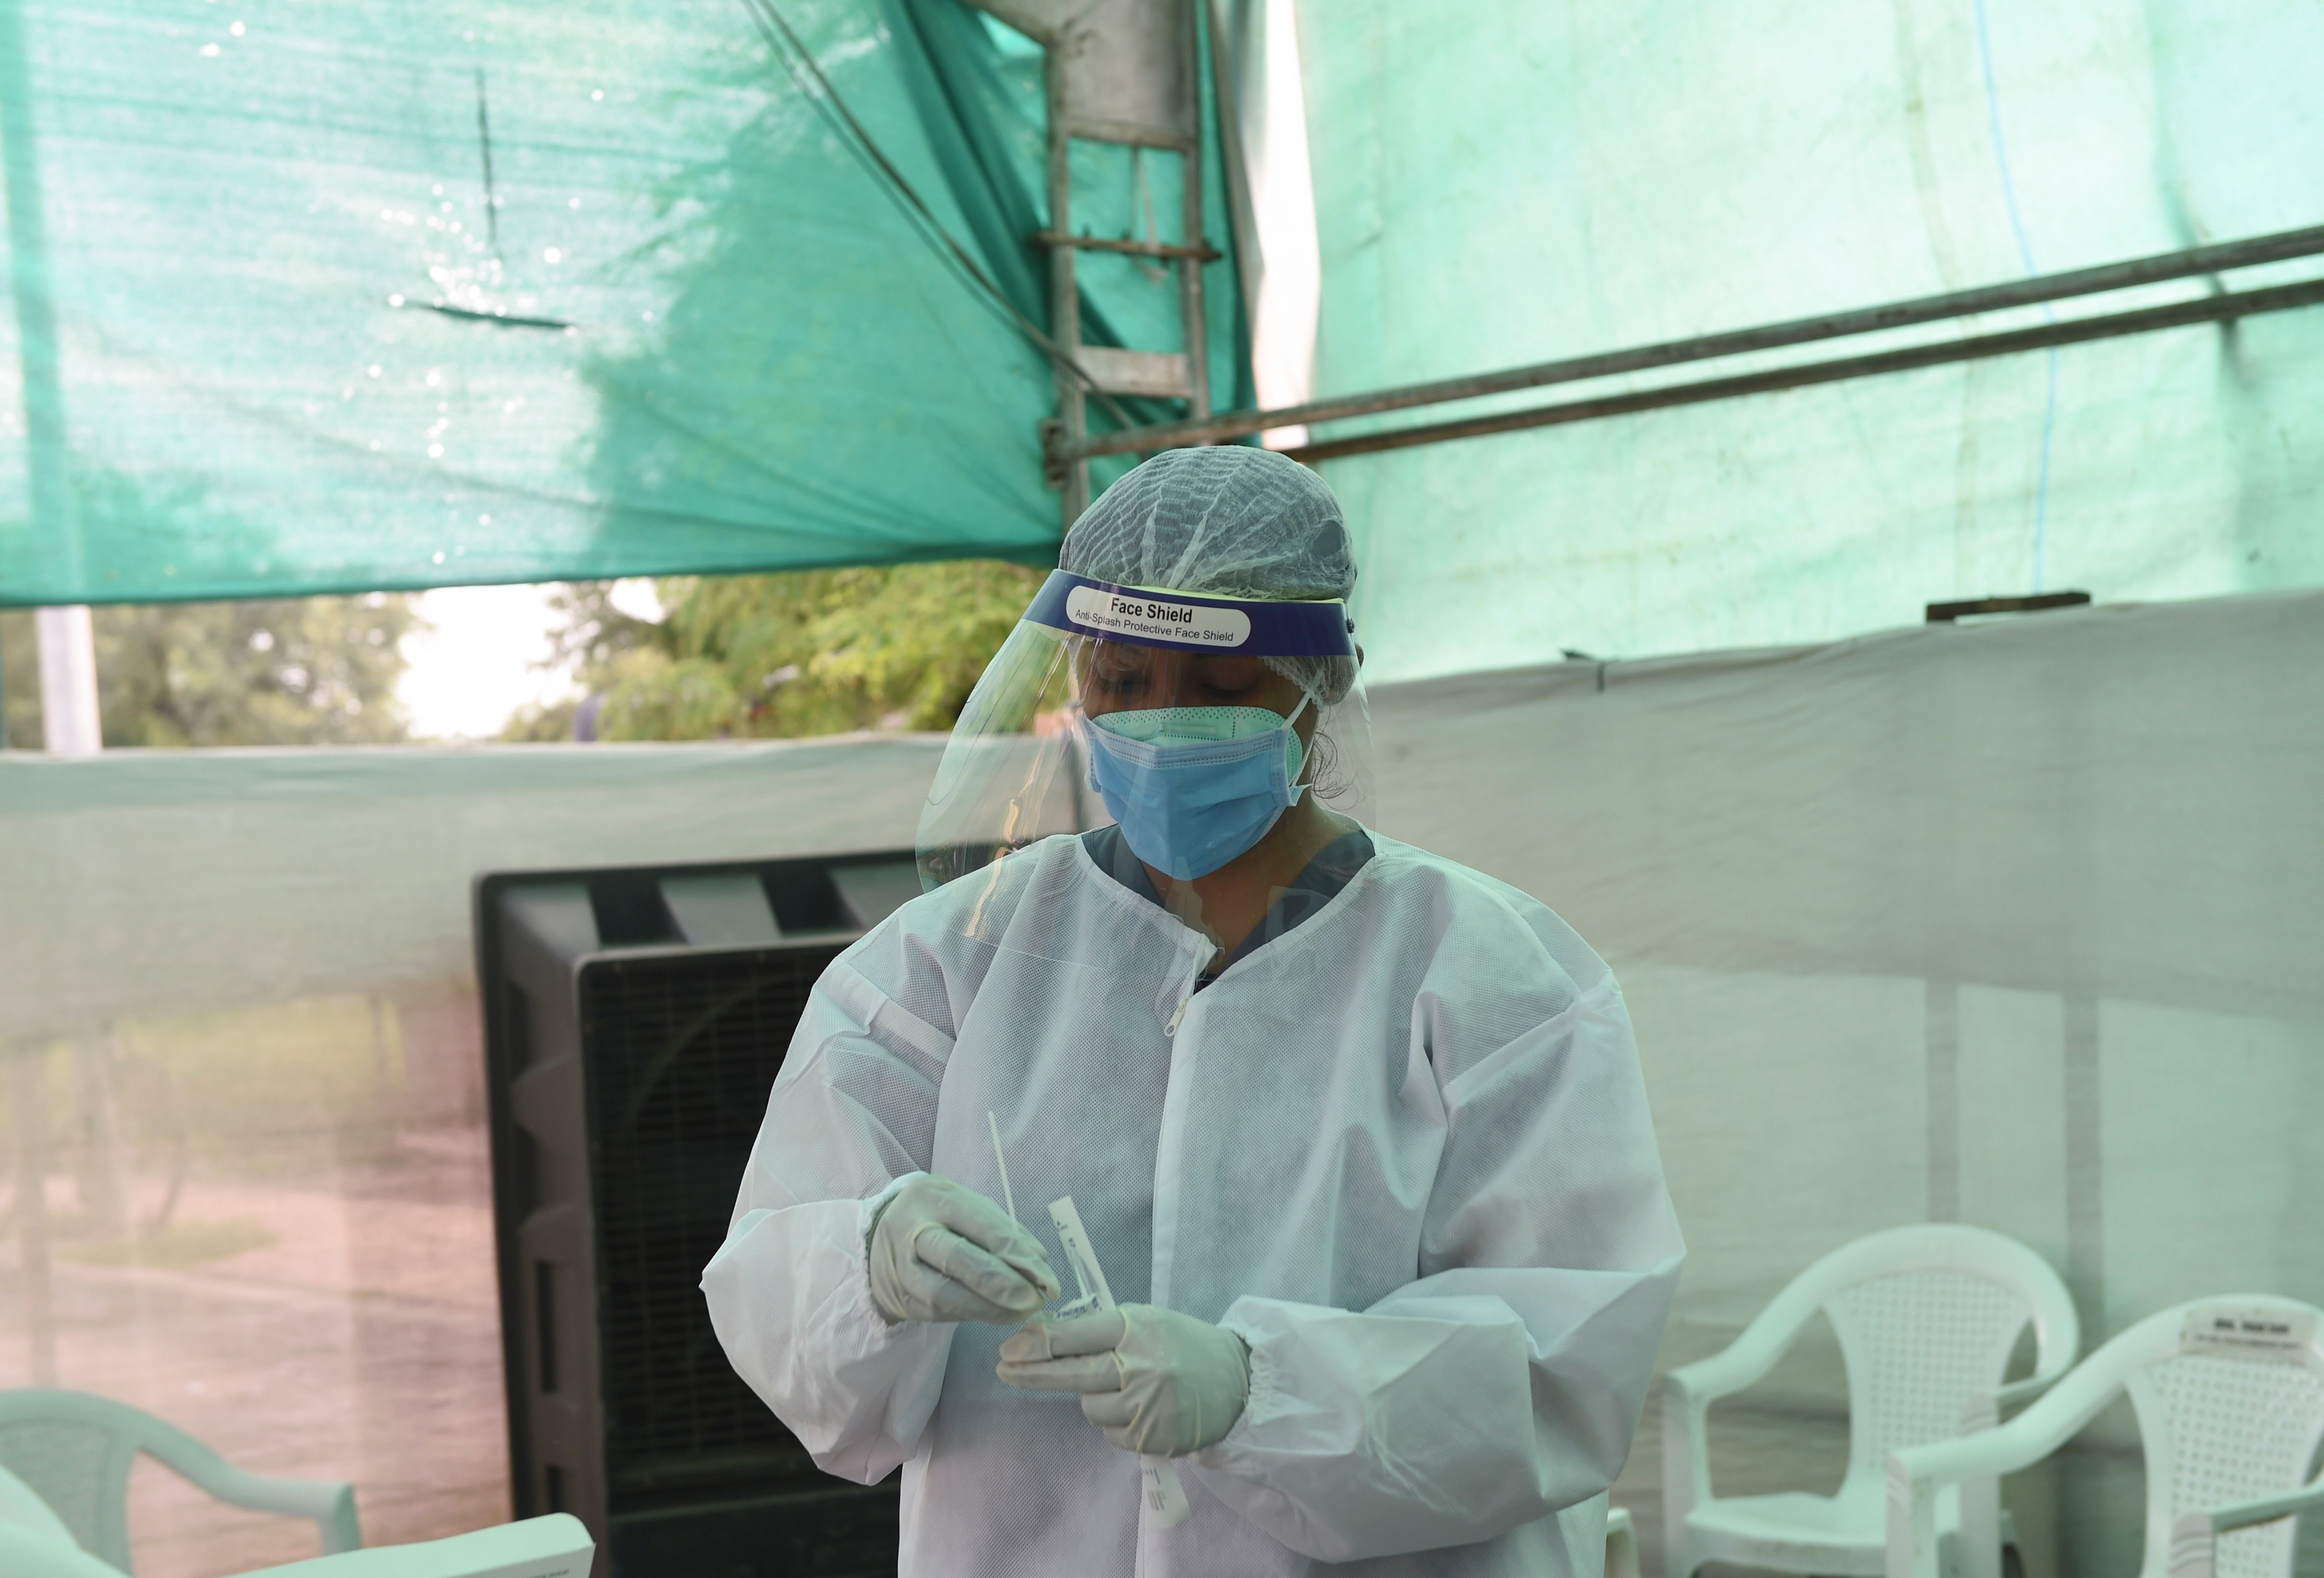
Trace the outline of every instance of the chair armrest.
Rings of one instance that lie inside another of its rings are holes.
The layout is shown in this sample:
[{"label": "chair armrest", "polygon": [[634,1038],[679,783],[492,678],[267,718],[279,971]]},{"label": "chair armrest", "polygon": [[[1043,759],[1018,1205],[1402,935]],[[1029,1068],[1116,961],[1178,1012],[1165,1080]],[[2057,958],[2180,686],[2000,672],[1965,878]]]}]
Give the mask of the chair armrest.
[{"label": "chair armrest", "polygon": [[221,1501],[249,1510],[306,1518],[317,1522],[322,1536],[324,1554],[331,1555],[362,1548],[352,1483],[342,1481],[297,1480],[263,1476],[221,1463],[223,1472],[215,1470],[201,1481],[201,1488]]},{"label": "chair armrest", "polygon": [[1712,1499],[1708,1457],[1707,1413],[1711,1401],[1742,1390],[1769,1372],[1821,1306],[1801,1292],[1796,1278],[1720,1352],[1663,1376],[1664,1509],[1667,1562],[1682,1560],[1686,1519],[1695,1507]]},{"label": "chair armrest", "polygon": [[232,1464],[211,1448],[156,1417],[142,1417],[135,1445],[214,1498],[245,1509],[311,1518],[318,1525],[326,1555],[361,1548],[353,1485],[344,1481],[300,1480],[258,1475]]},{"label": "chair armrest", "polygon": [[2006,1426],[1920,1447],[1891,1452],[1886,1467],[1886,1578],[1940,1578],[1935,1511],[1938,1491],[1945,1486],[1970,1479],[1997,1478],[2046,1453],[2024,1454],[1997,1448],[1996,1438],[2005,1434]]},{"label": "chair armrest", "polygon": [[1607,1547],[1605,1555],[1605,1578],[1640,1578],[1640,1567],[1633,1518],[1625,1508],[1609,1508],[1607,1527]]},{"label": "chair armrest", "polygon": [[2002,1424],[2015,1407],[2043,1395],[2057,1378],[2053,1376],[2036,1376],[1998,1387],[1988,1392],[1970,1393],[1967,1398],[1957,1434],[1964,1436],[1992,1429]]},{"label": "chair armrest", "polygon": [[1666,1373],[1663,1380],[1666,1394],[1674,1393],[1702,1406],[1745,1389],[1765,1376],[1784,1354],[1819,1307],[1815,1304],[1778,1298],[1765,1309],[1720,1352]]},{"label": "chair armrest", "polygon": [[2213,1578],[2217,1539],[2221,1534],[2273,1521],[2324,1506],[2324,1476],[2299,1490],[2180,1515],[2173,1524],[2170,1559],[2172,1578]]},{"label": "chair armrest", "polygon": [[2213,1530],[2221,1534],[2324,1507],[2324,1476],[2294,1491],[2234,1503],[2214,1509],[2209,1516]]},{"label": "chair armrest", "polygon": [[1944,1486],[1976,1478],[1995,1478],[2022,1469],[2052,1454],[2098,1414],[2120,1389],[2118,1380],[2085,1366],[2070,1373],[2017,1417],[1993,1429],[1892,1452],[1887,1462],[1887,1578],[1938,1578],[1934,1514],[1937,1491]]},{"label": "chair armrest", "polygon": [[2045,1394],[2060,1377],[2054,1375],[2038,1375],[1998,1387],[1992,1397],[1997,1412],[2027,1403]]}]

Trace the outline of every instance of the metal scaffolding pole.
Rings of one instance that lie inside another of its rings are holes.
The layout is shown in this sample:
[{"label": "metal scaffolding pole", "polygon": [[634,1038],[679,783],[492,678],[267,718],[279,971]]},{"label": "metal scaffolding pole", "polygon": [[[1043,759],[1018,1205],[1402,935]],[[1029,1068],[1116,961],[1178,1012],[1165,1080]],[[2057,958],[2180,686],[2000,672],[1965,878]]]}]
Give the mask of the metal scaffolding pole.
[{"label": "metal scaffolding pole", "polygon": [[1285,452],[1307,464],[1354,455],[1692,404],[2008,355],[2324,303],[2324,279],[2288,286],[2200,298],[2187,302],[2070,320],[2024,329],[1634,392],[1312,443]]},{"label": "metal scaffolding pole", "polygon": [[[1058,461],[1223,441],[1274,428],[1331,421],[1889,331],[2324,254],[2324,226],[2282,233],[1926,298],[1327,400],[1268,411],[1242,411],[1090,437],[1058,447]],[[2236,317],[2309,304],[2305,283],[2237,293],[2220,291],[2195,301],[2071,320],[2012,334],[1985,336],[1511,413],[1328,441],[1287,452],[1307,460],[1753,393]]]}]

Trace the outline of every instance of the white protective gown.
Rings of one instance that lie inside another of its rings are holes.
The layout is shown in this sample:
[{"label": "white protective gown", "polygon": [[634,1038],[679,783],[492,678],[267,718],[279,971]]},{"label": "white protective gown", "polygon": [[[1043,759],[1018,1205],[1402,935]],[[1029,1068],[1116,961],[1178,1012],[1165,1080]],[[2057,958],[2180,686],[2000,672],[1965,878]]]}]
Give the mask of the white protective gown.
[{"label": "white protective gown", "polygon": [[[1322,911],[1191,991],[1213,950],[1203,937],[1101,872],[1076,836],[1056,835],[906,905],[835,961],[816,986],[770,1102],[727,1239],[703,1278],[714,1324],[734,1367],[832,1474],[872,1483],[902,1464],[903,1578],[1310,1573],[1582,1575],[1600,1570],[1606,1490],[1625,1462],[1684,1252],[1658,1161],[1624,1001],[1606,964],[1542,903],[1469,869],[1375,835],[1375,855]],[[1018,1209],[1073,1290],[1045,1205],[1074,1195],[1117,1300],[1150,1302],[1227,1325],[1250,1343],[1252,1383],[1244,1413],[1223,1441],[1180,1463],[1192,1516],[1165,1529],[1144,1514],[1137,1459],[1109,1445],[1068,1395],[1019,1392],[994,1377],[1002,1326],[886,1324],[869,1297],[864,1241],[872,1203],[899,1177],[924,1169],[1001,1198],[986,1112],[998,1114]]]}]

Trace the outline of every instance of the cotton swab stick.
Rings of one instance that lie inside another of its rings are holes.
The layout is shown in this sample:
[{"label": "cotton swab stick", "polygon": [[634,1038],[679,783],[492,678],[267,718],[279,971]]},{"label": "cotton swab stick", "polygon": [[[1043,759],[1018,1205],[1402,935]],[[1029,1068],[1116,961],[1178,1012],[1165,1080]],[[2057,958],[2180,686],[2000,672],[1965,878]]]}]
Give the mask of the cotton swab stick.
[{"label": "cotton swab stick", "polygon": [[1004,1195],[1004,1203],[1012,1220],[1017,1219],[1014,1204],[995,1112],[988,1109],[988,1121]]}]

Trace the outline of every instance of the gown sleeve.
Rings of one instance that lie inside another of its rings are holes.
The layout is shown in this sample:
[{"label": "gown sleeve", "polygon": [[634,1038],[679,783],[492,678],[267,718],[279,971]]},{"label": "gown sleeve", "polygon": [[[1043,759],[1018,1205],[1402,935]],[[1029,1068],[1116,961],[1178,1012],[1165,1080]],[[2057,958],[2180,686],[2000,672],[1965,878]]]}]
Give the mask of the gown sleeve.
[{"label": "gown sleeve", "polygon": [[734,1370],[798,1437],[825,1472],[869,1484],[911,1457],[940,1394],[954,1324],[888,1324],[870,1298],[865,1239],[875,1211],[905,1179],[928,1167],[949,1032],[907,1010],[854,966],[862,949],[878,950],[881,965],[930,977],[911,996],[915,1002],[945,1001],[940,971],[892,926],[876,931],[830,965],[812,991],[772,1093],[724,1241],[704,1272],[702,1285],[714,1328]]},{"label": "gown sleeve", "polygon": [[1446,1115],[1446,1141],[1424,1219],[1420,1278],[1359,1312],[1254,1297],[1239,1297],[1222,1320],[1250,1345],[1250,1389],[1243,1414],[1225,1438],[1192,1459],[1207,1488],[1277,1540],[1310,1557],[1335,1562],[1477,1542],[1587,1500],[1609,1488],[1625,1461],[1654,1369],[1683,1250],[1649,1121],[1628,1017],[1609,974],[1558,1013],[1484,1054],[1432,1047]]}]

